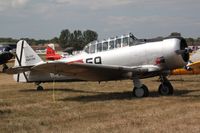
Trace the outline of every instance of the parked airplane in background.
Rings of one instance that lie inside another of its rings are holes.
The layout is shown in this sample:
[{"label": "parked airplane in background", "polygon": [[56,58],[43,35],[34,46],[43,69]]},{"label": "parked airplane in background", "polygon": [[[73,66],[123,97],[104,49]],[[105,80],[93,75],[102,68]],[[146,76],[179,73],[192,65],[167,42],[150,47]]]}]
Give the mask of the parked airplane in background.
[{"label": "parked airplane in background", "polygon": [[46,53],[46,60],[58,60],[62,58],[62,56],[61,55],[56,53],[55,49],[54,44],[50,44],[47,46]]},{"label": "parked airplane in background", "polygon": [[52,61],[54,60],[58,60],[62,58],[67,58],[74,55],[79,54],[80,51],[74,51],[74,48],[73,47],[69,47],[65,49],[62,53],[63,54],[60,54],[56,53],[55,49],[55,45],[53,44],[49,44],[46,50],[46,60],[52,60]]},{"label": "parked airplane in background", "polygon": [[190,60],[187,65],[183,68],[176,69],[171,72],[172,75],[189,75],[200,74],[200,49],[196,51],[195,52],[195,53],[190,56]]},{"label": "parked airplane in background", "polygon": [[3,65],[3,70],[1,71],[6,71],[4,70],[8,69],[8,66],[5,64],[14,57],[12,56],[14,56],[12,52],[9,51],[12,50],[10,47],[6,46],[7,47],[1,47],[2,49],[0,51],[0,65]]},{"label": "parked airplane in background", "polygon": [[101,41],[96,41],[92,42],[85,46],[84,50],[80,54],[56,61],[44,62],[33,50],[27,43],[26,41],[22,40],[17,43],[17,49],[16,51],[17,55],[15,61],[15,66],[6,70],[6,73],[11,74],[15,74],[14,79],[18,82],[34,82],[38,84],[37,90],[41,90],[44,88],[39,84],[45,82],[62,81],[66,82],[75,81],[99,81],[97,82],[105,81],[118,80],[129,79],[133,80],[134,87],[133,90],[133,94],[137,97],[145,97],[149,95],[148,87],[142,84],[140,79],[152,77],[156,76],[160,76],[161,82],[158,91],[161,95],[169,95],[173,94],[173,87],[166,77],[170,73],[170,69],[171,70],[182,67],[186,65],[189,59],[189,54],[187,48],[187,43],[183,38],[179,37],[170,37],[158,40],[153,40],[139,39],[135,38],[132,34],[128,34],[119,37],[111,38]]}]

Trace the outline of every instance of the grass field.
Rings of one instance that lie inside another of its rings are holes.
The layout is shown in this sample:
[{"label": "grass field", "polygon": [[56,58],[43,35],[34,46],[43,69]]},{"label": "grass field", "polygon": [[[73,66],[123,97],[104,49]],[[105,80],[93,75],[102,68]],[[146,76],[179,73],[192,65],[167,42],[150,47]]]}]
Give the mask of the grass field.
[{"label": "grass field", "polygon": [[53,88],[53,83],[43,84],[45,91],[35,91],[35,84],[20,84],[13,81],[11,75],[7,75],[0,73],[0,132],[15,132],[19,133],[34,132],[62,132],[83,133],[87,132],[98,133],[107,132],[126,133],[130,132],[137,133],[172,133],[176,132],[183,133],[200,133],[200,76],[184,76],[170,77],[171,81],[175,88],[174,96],[159,96],[157,93],[157,88],[160,83],[156,81],[156,78],[141,80],[149,87],[150,93],[149,97],[140,99],[132,97],[131,93],[132,89],[132,81],[127,80],[123,81],[104,82],[100,84],[96,82],[59,83],[55,83]]}]

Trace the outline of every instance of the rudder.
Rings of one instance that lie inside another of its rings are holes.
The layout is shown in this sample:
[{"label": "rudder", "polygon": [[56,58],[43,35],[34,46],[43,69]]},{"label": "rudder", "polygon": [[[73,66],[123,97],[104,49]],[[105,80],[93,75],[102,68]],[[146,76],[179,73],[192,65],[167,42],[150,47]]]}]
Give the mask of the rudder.
[{"label": "rudder", "polygon": [[17,44],[16,53],[15,66],[29,66],[36,65],[36,64],[44,62],[42,60],[37,54],[29,45],[25,40],[20,40]]},{"label": "rudder", "polygon": [[[21,40],[17,43],[16,52],[15,63],[15,67],[32,66],[36,65],[43,62],[42,60],[37,54],[29,45],[25,40]],[[14,80],[18,82],[28,82],[28,79],[30,72],[25,72],[18,74],[14,75]]]}]

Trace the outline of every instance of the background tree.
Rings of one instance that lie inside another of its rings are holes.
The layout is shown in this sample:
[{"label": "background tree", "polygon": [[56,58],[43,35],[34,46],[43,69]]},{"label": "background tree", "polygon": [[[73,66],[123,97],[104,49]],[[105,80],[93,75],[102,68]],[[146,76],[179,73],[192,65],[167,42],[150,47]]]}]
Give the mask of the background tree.
[{"label": "background tree", "polygon": [[92,41],[97,40],[98,36],[98,35],[95,31],[89,30],[87,30],[82,33],[82,31],[78,30],[73,31],[72,33],[67,29],[66,29],[62,31],[61,32],[59,39],[59,43],[62,48],[73,47],[74,47],[75,50],[79,50],[83,49],[85,45]]},{"label": "background tree", "polygon": [[57,37],[55,37],[49,41],[52,43],[57,43],[58,45],[59,41],[59,38]]},{"label": "background tree", "polygon": [[69,47],[70,35],[71,34],[69,30],[67,29],[63,30],[62,29],[59,39],[59,45],[63,48]]},{"label": "background tree", "polygon": [[84,44],[88,44],[88,43],[98,39],[98,35],[95,31],[89,30],[87,30],[83,32],[83,34]]},{"label": "background tree", "polygon": [[191,38],[186,38],[188,44],[190,45],[194,45],[195,39]]},{"label": "background tree", "polygon": [[17,39],[7,38],[0,38],[0,43],[3,42],[16,43],[18,40]]},{"label": "background tree", "polygon": [[178,37],[176,36],[181,37],[181,33],[175,32],[173,32],[169,35],[171,36],[175,36]]},{"label": "background tree", "polygon": [[73,41],[71,43],[72,47],[73,47],[78,50],[81,50],[82,48],[83,43],[83,39],[82,32],[79,30],[75,30],[72,36],[73,37],[71,41]]}]

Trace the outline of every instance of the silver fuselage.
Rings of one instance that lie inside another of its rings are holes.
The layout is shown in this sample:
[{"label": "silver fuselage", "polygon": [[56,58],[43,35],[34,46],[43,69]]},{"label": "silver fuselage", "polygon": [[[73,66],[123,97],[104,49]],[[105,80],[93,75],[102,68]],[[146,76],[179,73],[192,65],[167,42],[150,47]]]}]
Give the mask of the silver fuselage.
[{"label": "silver fuselage", "polygon": [[[120,66],[131,66],[152,65],[158,65],[161,71],[160,72],[168,71],[174,69],[182,67],[187,63],[183,58],[181,55],[176,53],[177,50],[180,50],[181,46],[181,39],[177,38],[169,38],[161,41],[150,42],[146,42],[141,44],[131,46],[127,46],[110,50],[102,51],[103,52],[88,53],[84,51],[83,51],[79,54],[71,57],[58,60],[58,62],[63,62],[68,63],[73,62],[92,63],[94,64],[99,62],[100,59],[101,64],[107,65]],[[49,73],[46,73],[38,71],[32,71],[30,72],[26,72],[26,76],[28,77],[28,82],[42,82],[61,81],[65,82],[70,81],[77,81],[81,80],[71,76],[57,75]],[[159,63],[155,61],[159,58],[163,58],[165,62]],[[149,77],[152,75],[144,75],[144,77]],[[161,74],[159,73],[155,73],[153,76]],[[117,78],[115,78],[121,80],[121,77]],[[17,74],[16,76],[15,74],[15,80],[16,78]],[[19,81],[22,82],[23,80]],[[25,78],[24,81],[26,81]]]}]

